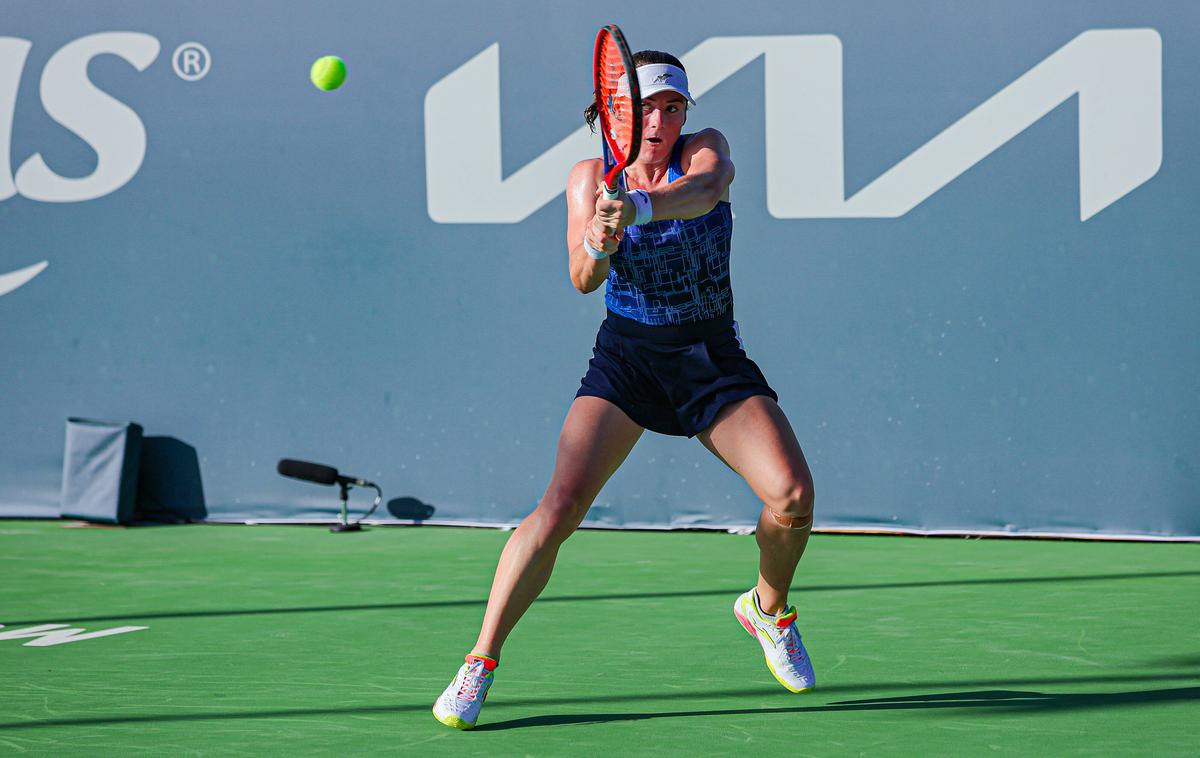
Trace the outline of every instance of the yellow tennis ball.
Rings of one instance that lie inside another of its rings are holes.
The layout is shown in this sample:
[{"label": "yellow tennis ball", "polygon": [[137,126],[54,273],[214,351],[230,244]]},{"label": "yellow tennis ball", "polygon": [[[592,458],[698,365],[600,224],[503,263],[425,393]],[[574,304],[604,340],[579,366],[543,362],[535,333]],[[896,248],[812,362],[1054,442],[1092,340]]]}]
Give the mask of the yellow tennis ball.
[{"label": "yellow tennis ball", "polygon": [[327,55],[316,60],[311,67],[310,76],[312,83],[318,88],[325,91],[335,90],[342,85],[346,78],[346,65],[340,57],[332,55]]}]

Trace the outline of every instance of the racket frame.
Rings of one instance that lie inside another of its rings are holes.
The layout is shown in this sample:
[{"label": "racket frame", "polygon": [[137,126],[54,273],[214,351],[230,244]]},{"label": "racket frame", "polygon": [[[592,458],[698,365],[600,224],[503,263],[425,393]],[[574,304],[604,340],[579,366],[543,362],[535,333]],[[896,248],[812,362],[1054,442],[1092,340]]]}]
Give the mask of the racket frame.
[{"label": "racket frame", "polygon": [[[642,132],[642,108],[639,84],[633,59],[621,30],[614,24],[604,26],[598,33],[594,47],[593,68],[594,92],[601,129],[604,170],[603,190],[607,198],[614,200],[625,185],[623,172],[626,166],[635,161],[640,148]],[[601,54],[607,37],[611,37],[617,47],[629,86],[630,114],[632,124],[629,154],[622,154],[611,133],[609,113],[601,94]]]}]

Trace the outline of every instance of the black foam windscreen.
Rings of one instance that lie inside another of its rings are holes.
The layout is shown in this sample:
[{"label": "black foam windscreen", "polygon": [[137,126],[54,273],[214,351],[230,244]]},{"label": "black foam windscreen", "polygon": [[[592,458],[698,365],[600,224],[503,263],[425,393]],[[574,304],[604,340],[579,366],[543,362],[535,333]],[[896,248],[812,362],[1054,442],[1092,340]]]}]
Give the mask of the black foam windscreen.
[{"label": "black foam windscreen", "polygon": [[338,481],[338,470],[332,467],[310,462],[291,459],[281,459],[277,466],[278,473],[285,476],[324,485],[335,485]]}]

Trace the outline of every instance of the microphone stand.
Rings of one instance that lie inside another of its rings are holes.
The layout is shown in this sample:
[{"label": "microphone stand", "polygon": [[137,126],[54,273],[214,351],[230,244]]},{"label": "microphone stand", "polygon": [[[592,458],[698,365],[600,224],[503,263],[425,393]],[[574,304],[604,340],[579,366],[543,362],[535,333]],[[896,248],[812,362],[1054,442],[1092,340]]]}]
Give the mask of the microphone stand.
[{"label": "microphone stand", "polygon": [[361,521],[369,516],[376,510],[382,499],[382,491],[377,485],[369,484],[377,493],[371,509],[360,519],[352,524],[348,520],[348,505],[349,491],[353,485],[349,480],[339,480],[341,508],[341,522],[330,527],[330,531],[334,533],[363,531]]},{"label": "microphone stand", "polygon": [[340,490],[341,512],[341,523],[335,525],[330,527],[330,531],[335,533],[353,531],[361,531],[361,527],[358,523],[350,524],[348,521],[348,499],[351,486],[348,482],[343,481],[339,482]]}]

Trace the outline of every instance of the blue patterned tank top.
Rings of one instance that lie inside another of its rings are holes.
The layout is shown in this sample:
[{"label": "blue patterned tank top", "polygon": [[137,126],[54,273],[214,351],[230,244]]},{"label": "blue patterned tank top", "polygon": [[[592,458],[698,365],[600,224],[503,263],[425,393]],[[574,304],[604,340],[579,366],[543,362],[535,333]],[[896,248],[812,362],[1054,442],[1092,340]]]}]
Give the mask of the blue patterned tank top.
[{"label": "blue patterned tank top", "polygon": [[[729,265],[732,231],[732,213],[729,201],[721,201],[707,214],[687,220],[664,220],[628,227],[616,253],[611,258],[605,298],[608,309],[633,320],[650,325],[675,325],[715,318],[728,312],[732,306]],[[675,146],[668,169],[668,183],[682,177],[681,157],[688,135],[680,137]]]}]

